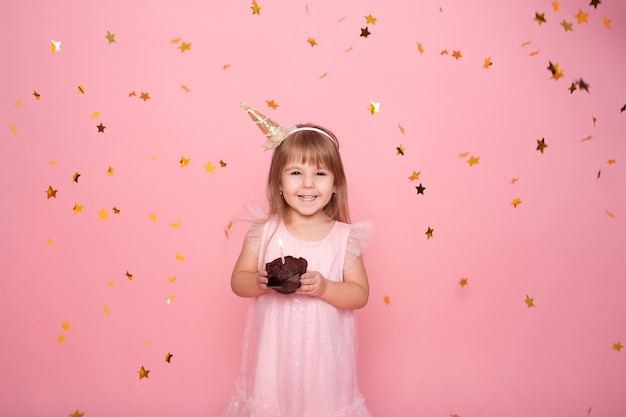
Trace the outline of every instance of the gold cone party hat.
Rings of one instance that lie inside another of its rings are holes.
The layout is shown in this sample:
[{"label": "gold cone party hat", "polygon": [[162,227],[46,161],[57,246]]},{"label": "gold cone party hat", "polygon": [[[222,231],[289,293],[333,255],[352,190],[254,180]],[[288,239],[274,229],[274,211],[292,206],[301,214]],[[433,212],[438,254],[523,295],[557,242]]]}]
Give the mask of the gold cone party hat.
[{"label": "gold cone party hat", "polygon": [[253,108],[249,107],[246,103],[241,103],[241,107],[247,112],[263,133],[267,140],[264,146],[264,150],[273,149],[279,146],[282,141],[289,133],[290,129],[282,126]]}]

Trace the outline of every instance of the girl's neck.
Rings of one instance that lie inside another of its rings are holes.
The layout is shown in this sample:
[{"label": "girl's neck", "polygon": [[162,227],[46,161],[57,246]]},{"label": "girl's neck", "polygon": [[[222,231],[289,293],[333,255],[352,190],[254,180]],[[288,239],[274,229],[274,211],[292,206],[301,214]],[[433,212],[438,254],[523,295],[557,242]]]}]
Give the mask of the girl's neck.
[{"label": "girl's neck", "polygon": [[293,212],[284,219],[285,226],[289,232],[300,240],[309,241],[317,241],[323,239],[330,231],[335,221],[323,212],[318,215],[309,217],[307,216],[300,216]]}]

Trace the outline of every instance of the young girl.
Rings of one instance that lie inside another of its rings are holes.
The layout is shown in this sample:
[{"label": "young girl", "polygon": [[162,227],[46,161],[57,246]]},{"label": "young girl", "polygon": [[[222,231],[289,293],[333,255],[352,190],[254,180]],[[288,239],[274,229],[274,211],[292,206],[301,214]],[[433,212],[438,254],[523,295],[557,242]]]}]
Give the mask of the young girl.
[{"label": "young girl", "polygon": [[[239,296],[253,299],[245,330],[241,373],[224,416],[235,417],[370,417],[357,383],[354,310],[367,305],[369,289],[367,276],[360,251],[371,231],[370,223],[349,224],[346,180],[336,137],[326,129],[312,125],[301,125],[284,128],[244,105],[246,109],[269,138],[265,148],[274,148],[267,184],[269,214],[249,229],[231,277],[232,290]],[[308,260],[308,270],[300,277],[301,286],[292,294],[282,294],[269,287],[265,264],[288,254]]]}]

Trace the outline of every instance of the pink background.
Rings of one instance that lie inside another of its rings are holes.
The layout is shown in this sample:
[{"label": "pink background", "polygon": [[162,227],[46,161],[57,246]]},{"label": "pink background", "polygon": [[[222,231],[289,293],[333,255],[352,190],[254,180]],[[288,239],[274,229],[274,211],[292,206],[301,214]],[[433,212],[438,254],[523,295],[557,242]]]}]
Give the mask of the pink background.
[{"label": "pink background", "polygon": [[[557,12],[548,0],[344,1],[259,1],[260,16],[247,1],[3,1],[0,10],[1,59],[0,112],[1,348],[0,415],[66,416],[77,411],[87,416],[215,416],[228,397],[237,374],[246,304],[231,293],[228,280],[246,228],[240,223],[225,231],[249,201],[262,204],[270,153],[262,150],[263,137],[239,106],[242,100],[284,124],[309,121],[328,127],[338,135],[349,181],[352,220],[374,220],[377,232],[364,257],[371,281],[371,301],[359,314],[359,372],[362,391],[374,416],[626,416],[626,337],[625,224],[626,112],[619,111],[626,102],[626,2],[605,0],[595,9],[585,0],[562,1]],[[590,85],[589,92],[567,88],[581,78]],[[564,70],[561,79],[551,79],[549,61]],[[588,23],[577,23],[579,9],[588,14]],[[381,103],[379,113],[370,114],[369,102]],[[542,137],[548,146],[542,154],[535,148]],[[546,24],[534,21],[535,12],[545,13]],[[61,41],[60,50],[52,53],[50,41]],[[138,377],[141,366],[150,371],[148,379]],[[561,21],[571,22],[573,31],[565,31]],[[47,199],[48,186],[59,191]],[[359,36],[367,25],[371,36]]]}]

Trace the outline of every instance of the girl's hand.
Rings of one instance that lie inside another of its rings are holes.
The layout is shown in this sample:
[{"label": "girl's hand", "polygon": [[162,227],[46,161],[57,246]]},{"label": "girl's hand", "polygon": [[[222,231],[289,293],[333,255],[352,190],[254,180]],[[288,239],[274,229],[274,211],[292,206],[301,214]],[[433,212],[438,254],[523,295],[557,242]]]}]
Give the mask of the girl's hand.
[{"label": "girl's hand", "polygon": [[299,289],[295,290],[297,294],[307,295],[315,297],[321,297],[326,291],[328,280],[317,271],[308,271],[301,275],[300,281],[301,285]]},{"label": "girl's hand", "polygon": [[257,278],[257,282],[260,288],[266,291],[270,289],[267,286],[268,281],[267,272],[265,268],[264,268],[258,272]]}]

